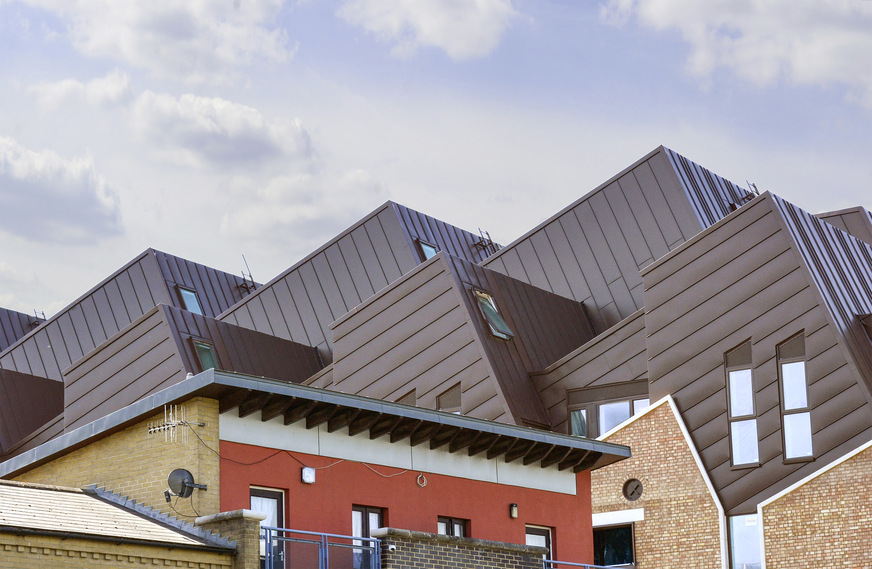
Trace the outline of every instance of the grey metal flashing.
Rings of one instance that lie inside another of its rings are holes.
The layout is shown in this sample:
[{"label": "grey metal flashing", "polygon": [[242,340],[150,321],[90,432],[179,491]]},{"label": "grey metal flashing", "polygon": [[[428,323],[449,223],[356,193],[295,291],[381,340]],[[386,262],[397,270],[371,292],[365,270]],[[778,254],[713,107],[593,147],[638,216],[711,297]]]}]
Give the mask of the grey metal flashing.
[{"label": "grey metal flashing", "polygon": [[238,545],[235,541],[216,535],[211,532],[184,521],[168,515],[129,498],[93,484],[82,490],[86,493],[107,502],[131,511],[143,517],[174,529],[192,538],[201,540],[207,545],[218,549],[235,551]]},{"label": "grey metal flashing", "polygon": [[[595,468],[630,457],[630,447],[524,427],[493,422],[475,418],[447,413],[316,388],[210,369],[52,440],[0,464],[0,478],[9,478],[122,429],[143,419],[163,406],[201,395],[218,399],[232,390],[299,399],[333,406],[377,413],[397,418],[424,422],[440,427],[449,427],[501,437],[507,440],[521,440],[531,443],[531,449],[538,443],[559,447],[585,455],[597,455],[591,464],[584,463],[586,468]],[[580,459],[572,468],[583,465]]]}]

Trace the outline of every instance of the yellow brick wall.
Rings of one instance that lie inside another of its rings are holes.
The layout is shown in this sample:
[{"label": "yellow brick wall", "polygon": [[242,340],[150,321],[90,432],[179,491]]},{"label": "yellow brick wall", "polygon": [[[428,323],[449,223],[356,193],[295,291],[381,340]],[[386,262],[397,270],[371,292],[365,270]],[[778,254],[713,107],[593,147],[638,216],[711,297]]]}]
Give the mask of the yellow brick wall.
[{"label": "yellow brick wall", "polygon": [[[177,427],[176,442],[166,442],[164,433],[148,434],[149,424],[164,422],[163,411],[143,421],[17,476],[16,481],[82,488],[95,484],[171,515],[190,521],[193,517],[218,513],[220,508],[219,467],[218,455],[206,446],[218,451],[218,401],[206,398],[195,398],[184,403],[189,423],[206,423],[203,427],[193,427],[203,442],[188,427]],[[196,483],[208,485],[208,490],[195,489],[189,499],[173,498],[175,513],[165,501],[164,492],[167,488],[167,477],[174,468],[184,468],[192,473]],[[188,429],[187,445],[183,441],[184,429]]]},{"label": "yellow brick wall", "polygon": [[872,567],[872,498],[868,491],[870,474],[872,470],[872,449],[867,449],[761,509],[767,569],[815,567],[813,568],[868,568]]},{"label": "yellow brick wall", "polygon": [[0,534],[0,569],[63,569],[70,568],[109,569],[133,567],[163,567],[205,569],[228,569],[232,566],[233,556],[227,553],[141,545],[123,544],[77,539],[64,539],[48,536],[19,536],[8,534]]},{"label": "yellow brick wall", "polygon": [[[681,567],[685,569],[699,568],[712,569],[721,567],[721,550],[719,512],[668,404],[664,403],[604,440],[630,446],[633,457],[591,472],[593,514],[644,507],[644,520],[634,523],[636,567],[642,569]],[[624,498],[622,492],[624,483],[633,477],[643,482],[643,493],[639,499],[631,502]]]}]

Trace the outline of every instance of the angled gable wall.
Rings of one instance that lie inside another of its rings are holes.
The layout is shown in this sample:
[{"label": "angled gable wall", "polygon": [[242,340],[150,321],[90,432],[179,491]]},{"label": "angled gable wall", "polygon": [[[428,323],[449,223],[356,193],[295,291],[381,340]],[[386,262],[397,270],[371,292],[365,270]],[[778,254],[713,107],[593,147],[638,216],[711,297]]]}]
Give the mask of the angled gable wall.
[{"label": "angled gable wall", "polygon": [[[764,194],[643,271],[645,286],[647,343],[651,399],[672,394],[728,515],[753,512],[758,502],[817,468],[815,462],[784,463],[776,350],[778,345],[799,332],[804,335],[808,392],[816,461],[828,461],[872,437],[872,411],[854,366],[849,365],[836,327],[771,194]],[[759,445],[759,467],[733,468],[731,464],[724,357],[727,352],[750,339],[752,351],[753,384]]]},{"label": "angled gable wall", "polygon": [[0,369],[0,454],[5,453],[35,431],[58,416],[63,410],[63,386],[58,382],[13,371]]},{"label": "angled gable wall", "polygon": [[62,371],[160,303],[182,307],[177,285],[196,290],[204,313],[208,315],[224,309],[248,292],[240,286],[243,279],[152,249],[148,249],[60,312],[49,319],[0,355],[0,367],[58,381],[62,380]]},{"label": "angled gable wall", "polygon": [[333,367],[333,390],[396,402],[414,390],[417,406],[436,409],[438,396],[456,384],[461,383],[461,414],[497,421],[513,423],[506,401],[495,382],[494,373],[485,356],[444,254],[440,254],[415,269],[403,279],[366,302],[333,325],[335,356]]},{"label": "angled gable wall", "polygon": [[643,307],[643,287],[639,271],[729,212],[729,203],[737,201],[744,192],[732,184],[666,148],[660,147],[482,263],[486,267],[589,306],[598,331],[602,331]]},{"label": "angled gable wall", "polygon": [[872,245],[872,213],[862,207],[856,207],[824,213],[816,214],[817,218],[821,219],[834,226],[842,231],[851,235],[867,244]]}]

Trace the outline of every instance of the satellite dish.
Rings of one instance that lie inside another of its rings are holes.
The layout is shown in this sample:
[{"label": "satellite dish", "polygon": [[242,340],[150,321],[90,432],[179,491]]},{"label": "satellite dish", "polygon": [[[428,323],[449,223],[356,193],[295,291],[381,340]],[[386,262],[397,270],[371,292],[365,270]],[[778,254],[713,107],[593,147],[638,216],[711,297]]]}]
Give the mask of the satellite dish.
[{"label": "satellite dish", "polygon": [[195,487],[193,475],[186,469],[179,468],[172,471],[169,475],[167,480],[170,490],[175,494],[182,498],[187,498],[191,496]]}]

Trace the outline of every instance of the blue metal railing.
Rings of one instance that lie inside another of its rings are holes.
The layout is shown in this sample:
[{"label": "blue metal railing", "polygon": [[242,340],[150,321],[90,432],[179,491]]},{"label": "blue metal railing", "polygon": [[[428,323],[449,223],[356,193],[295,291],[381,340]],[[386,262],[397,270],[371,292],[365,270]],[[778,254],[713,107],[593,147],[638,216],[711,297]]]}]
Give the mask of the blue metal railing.
[{"label": "blue metal railing", "polygon": [[381,569],[381,541],[376,539],[263,526],[261,530],[261,550],[264,557],[264,569],[332,569]]},{"label": "blue metal railing", "polygon": [[576,563],[545,559],[543,562],[543,569],[559,569],[562,567],[575,567],[585,569],[614,569],[617,567],[628,567],[627,565],[615,566],[603,566],[597,565]]}]

